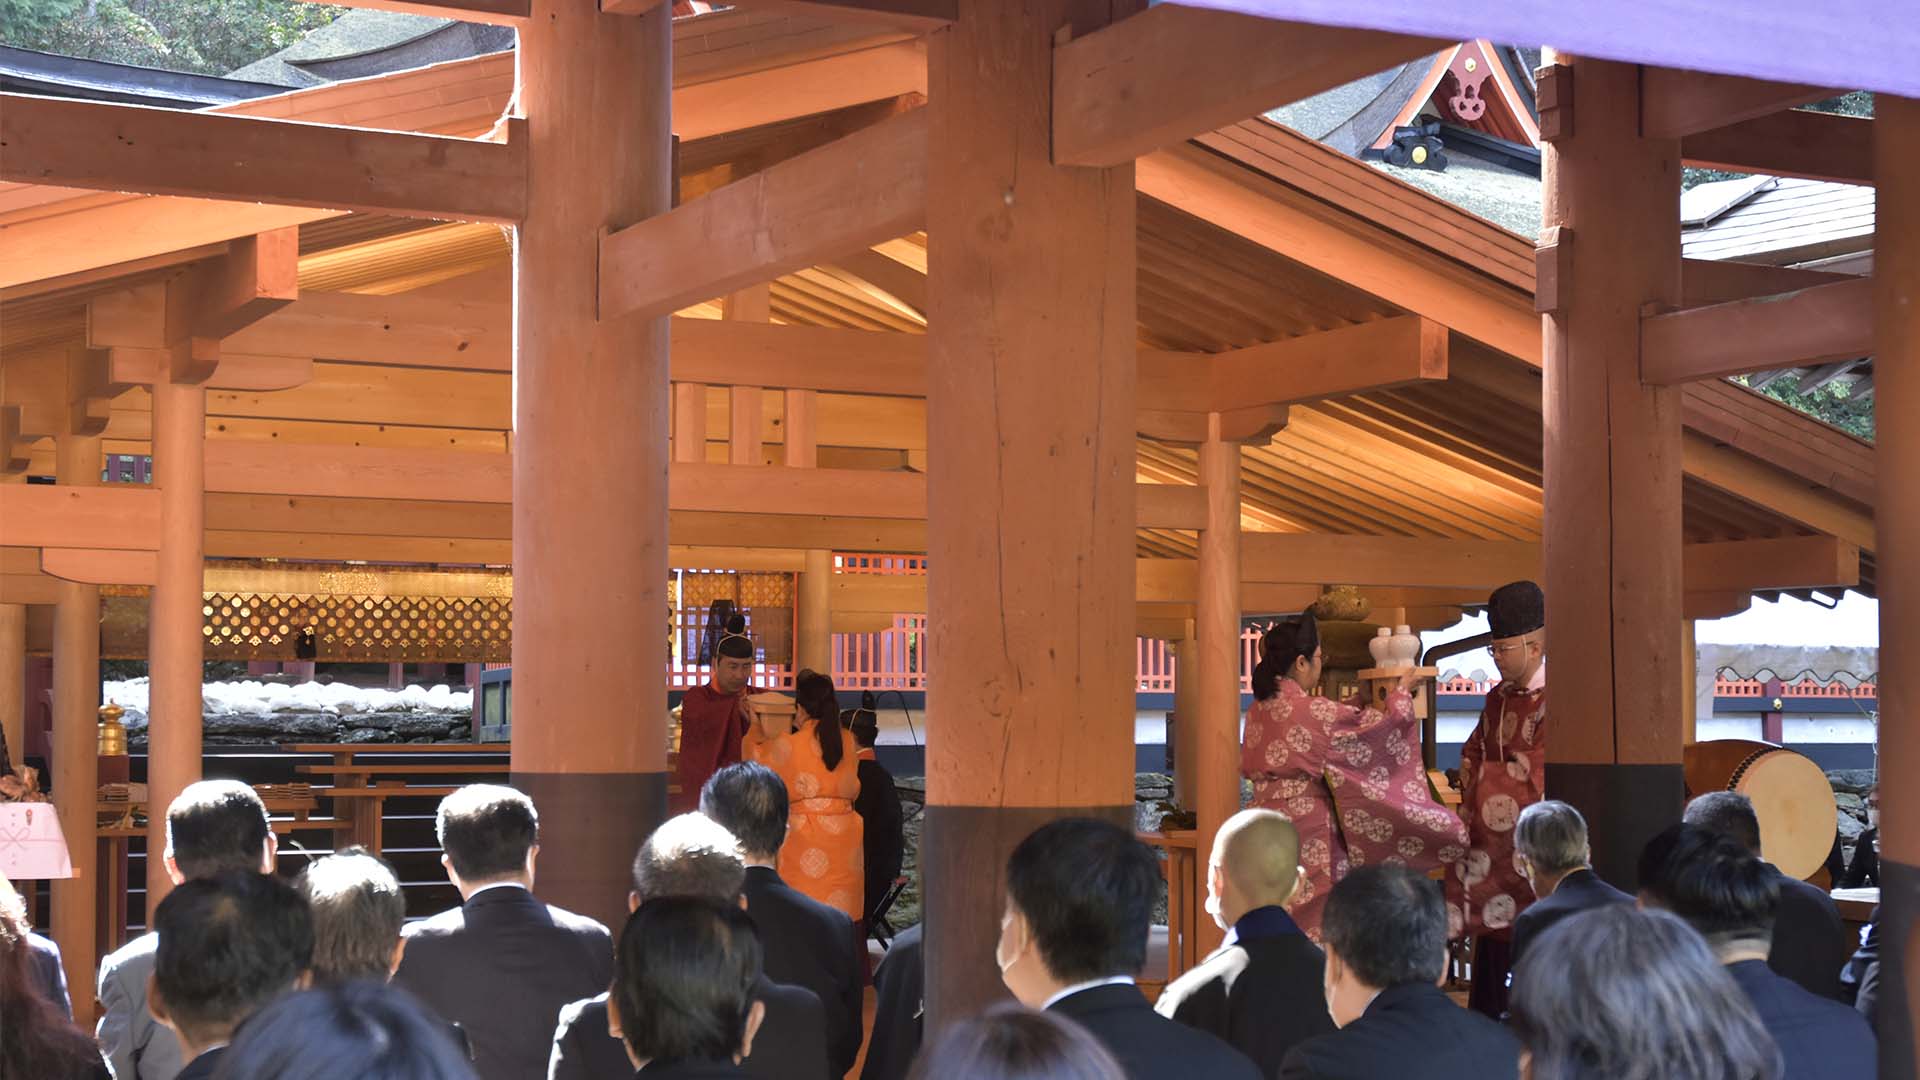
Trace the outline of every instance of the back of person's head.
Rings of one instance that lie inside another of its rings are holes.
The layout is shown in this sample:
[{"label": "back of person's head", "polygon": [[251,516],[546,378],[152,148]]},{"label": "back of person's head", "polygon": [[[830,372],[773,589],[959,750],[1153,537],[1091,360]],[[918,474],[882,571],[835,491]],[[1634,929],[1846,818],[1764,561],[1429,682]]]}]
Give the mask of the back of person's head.
[{"label": "back of person's head", "polygon": [[1750,942],[1763,948],[1770,942],[1779,900],[1779,875],[1734,839],[1691,824],[1677,824],[1656,835],[1644,848],[1638,864],[1639,891],[1646,902],[1680,916],[1719,950]]},{"label": "back of person's head", "polygon": [[1251,676],[1251,686],[1256,700],[1266,700],[1277,694],[1279,681],[1292,670],[1296,661],[1305,658],[1311,661],[1320,646],[1317,621],[1310,612],[1278,621],[1262,635],[1260,643],[1260,657]]},{"label": "back of person's head", "polygon": [[1611,904],[1566,918],[1546,931],[1528,947],[1513,976],[1511,1024],[1531,1057],[1531,1080],[1778,1080],[1783,1069],[1777,1046],[1757,1019],[1750,1002],[1696,933],[1669,913]]},{"label": "back of person's head", "polygon": [[745,868],[736,838],[709,817],[698,812],[678,815],[661,824],[642,844],[632,866],[633,898],[637,903],[668,896],[700,896],[732,904],[741,894]]},{"label": "back of person's head", "polygon": [[250,871],[229,871],[210,878],[193,879],[178,886],[157,905],[153,921],[157,939],[150,1004],[154,1013],[198,1047],[224,1040],[239,1023],[279,995],[293,988],[310,966],[315,941],[311,913],[302,895],[276,876]]},{"label": "back of person's head", "polygon": [[538,843],[538,815],[532,800],[520,791],[503,785],[475,784],[460,788],[440,801],[436,819],[436,835],[453,870],[463,882],[478,884],[516,877],[526,872],[528,857]]},{"label": "back of person's head", "polygon": [[1521,813],[1515,825],[1514,840],[1516,851],[1528,861],[1536,875],[1559,875],[1586,867],[1591,856],[1587,823],[1578,810],[1563,801],[1546,800],[1529,805]]},{"label": "back of person's head", "polygon": [[1268,809],[1250,808],[1237,812],[1222,825],[1216,837],[1212,863],[1219,866],[1226,879],[1251,907],[1283,905],[1292,896],[1298,882],[1300,839],[1294,824],[1284,815]]},{"label": "back of person's head", "polygon": [[622,931],[616,952],[611,1002],[622,1037],[636,1062],[669,1062],[685,1060],[727,1061],[750,1050],[750,1037],[764,1008],[755,1003],[754,987],[761,973],[762,954],[751,920],[737,906],[707,897],[663,897],[646,901],[631,914]]},{"label": "back of person's head", "polygon": [[1698,796],[1687,805],[1683,818],[1684,822],[1730,838],[1758,856],[1762,850],[1762,840],[1759,820],[1749,796],[1736,792],[1718,791]]},{"label": "back of person's head", "polygon": [[241,1028],[221,1061],[220,1077],[250,1080],[472,1080],[476,1075],[465,1053],[456,1044],[451,1027],[404,992],[372,980],[352,980],[286,995],[260,1011]]},{"label": "back of person's head", "polygon": [[44,1080],[91,1080],[103,1066],[100,1051],[93,1038],[70,1022],[58,1006],[40,990],[29,938],[30,924],[25,903],[4,876],[0,874],[0,1031],[0,1077],[18,1077]]},{"label": "back of person's head", "polygon": [[1365,986],[1378,990],[1409,983],[1435,984],[1445,970],[1448,924],[1443,893],[1439,883],[1403,867],[1380,865],[1357,868],[1331,889],[1323,911],[1322,934],[1327,950]]},{"label": "back of person's head", "polygon": [[704,785],[700,794],[699,810],[737,838],[743,853],[749,856],[769,856],[778,852],[785,841],[789,809],[786,785],[773,770],[757,762],[741,762],[719,770]]},{"label": "back of person's head", "polygon": [[386,861],[356,845],[310,863],[295,883],[310,905],[314,923],[313,980],[320,983],[359,979],[385,980],[393,969],[407,908],[397,876]]},{"label": "back of person's head", "polygon": [[1040,827],[1014,848],[1007,866],[1008,900],[1024,920],[1046,971],[1061,983],[1069,984],[1138,972],[1145,963],[1149,925],[1161,878],[1156,856],[1130,832],[1113,824],[1088,818],[1064,818]]},{"label": "back of person's head", "polygon": [[169,804],[166,821],[167,855],[183,879],[208,877],[230,870],[261,871],[268,854],[271,828],[265,804],[249,785],[233,780],[204,780],[190,784]]},{"label": "back of person's head", "polygon": [[795,676],[795,702],[815,723],[815,734],[824,764],[829,771],[837,769],[844,757],[844,742],[837,693],[830,677],[810,669],[804,669]]},{"label": "back of person's head", "polygon": [[1125,1080],[1126,1074],[1107,1049],[1083,1027],[1055,1015],[1013,1004],[1001,1004],[978,1017],[951,1024],[929,1051],[918,1055],[909,1080]]}]

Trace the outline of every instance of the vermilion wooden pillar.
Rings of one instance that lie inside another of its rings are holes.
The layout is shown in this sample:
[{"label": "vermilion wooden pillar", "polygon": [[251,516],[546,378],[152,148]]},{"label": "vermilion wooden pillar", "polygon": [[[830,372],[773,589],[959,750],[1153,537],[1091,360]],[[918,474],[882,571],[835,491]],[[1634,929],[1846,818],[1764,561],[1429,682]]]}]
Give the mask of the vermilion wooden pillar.
[{"label": "vermilion wooden pillar", "polygon": [[1903,1080],[1920,1072],[1920,1025],[1916,1025],[1916,920],[1920,920],[1920,791],[1913,779],[1920,776],[1920,430],[1911,419],[1920,412],[1920,101],[1881,95],[1875,102],[1877,216],[1875,242],[1876,329],[1875,394],[1877,461],[1876,554],[1880,608],[1880,671],[1879,776],[1890,780],[1881,787],[1882,976],[1879,1010],[1881,1080]]},{"label": "vermilion wooden pillar", "polygon": [[[1197,826],[1196,849],[1200,865],[1207,865],[1216,832],[1239,809],[1240,603],[1241,552],[1240,529],[1241,453],[1239,443],[1221,439],[1219,414],[1209,415],[1209,439],[1198,448],[1199,479],[1207,493],[1207,520],[1200,536],[1196,617],[1198,688],[1195,695],[1197,720],[1195,777]],[[1203,956],[1219,945],[1224,932],[1204,913],[1196,920],[1199,954]]]},{"label": "vermilion wooden pillar", "polygon": [[536,888],[545,899],[617,926],[624,917],[631,857],[666,809],[666,669],[659,628],[667,603],[668,342],[665,318],[598,319],[596,308],[599,230],[623,227],[669,209],[671,176],[669,4],[641,16],[603,15],[592,0],[535,0],[518,47],[520,102],[529,122],[529,208],[517,238],[515,267],[514,650],[515,710],[511,749],[511,781],[535,800],[544,822]]},{"label": "vermilion wooden pillar", "polygon": [[928,798],[921,866],[924,874],[928,1031],[1004,995],[994,960],[1006,855],[1034,827],[1062,815],[1095,814],[1132,827],[1134,560],[1135,243],[1134,168],[1058,168],[1050,162],[1051,49],[1056,31],[1091,32],[1117,16],[1106,2],[968,0],[951,27],[931,36],[929,60],[929,603]]},{"label": "vermilion wooden pillar", "polygon": [[26,606],[21,604],[0,604],[0,729],[14,763],[21,761],[25,754],[26,650]]},{"label": "vermilion wooden pillar", "polygon": [[1643,139],[1638,132],[1640,72],[1635,65],[1560,56],[1572,83],[1572,130],[1543,149],[1544,225],[1561,229],[1559,309],[1544,317],[1545,551],[1548,616],[1548,795],[1577,805],[1591,824],[1596,865],[1603,878],[1630,889],[1638,854],[1649,836],[1678,818],[1683,806],[1681,668],[1681,424],[1677,391],[1642,386],[1638,370],[1640,316],[1644,305],[1678,305],[1680,254],[1676,211],[1680,173],[1678,141]]},{"label": "vermilion wooden pillar", "polygon": [[204,571],[205,385],[175,383],[163,378],[153,385],[153,438],[155,481],[161,497],[161,534],[149,616],[149,691],[148,768],[149,814],[147,881],[149,914],[172,888],[164,864],[167,806],[187,785],[200,779],[202,762],[202,679],[204,671]]},{"label": "vermilion wooden pillar", "polygon": [[[54,616],[52,763],[53,800],[67,840],[75,877],[52,882],[52,928],[66,971],[76,1022],[87,1025],[93,1013],[96,951],[96,870],[97,714],[100,703],[100,599],[99,586],[63,581],[58,586]],[[55,439],[56,481],[62,485],[93,486],[101,481],[101,449],[98,437],[67,435]],[[25,748],[16,744],[14,751],[16,764]]]}]

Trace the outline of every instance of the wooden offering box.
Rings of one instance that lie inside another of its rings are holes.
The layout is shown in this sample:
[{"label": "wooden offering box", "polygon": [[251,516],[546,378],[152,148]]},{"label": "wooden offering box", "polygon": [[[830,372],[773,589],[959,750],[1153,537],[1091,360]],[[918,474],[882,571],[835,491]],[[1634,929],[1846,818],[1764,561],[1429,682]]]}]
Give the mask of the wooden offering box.
[{"label": "wooden offering box", "polygon": [[[1356,677],[1369,704],[1377,708],[1384,708],[1388,696],[1407,672],[1405,668],[1371,668],[1358,671]],[[1423,721],[1431,719],[1433,712],[1433,687],[1440,671],[1433,667],[1416,667],[1411,670],[1419,677],[1410,690],[1413,700],[1414,715]]]}]

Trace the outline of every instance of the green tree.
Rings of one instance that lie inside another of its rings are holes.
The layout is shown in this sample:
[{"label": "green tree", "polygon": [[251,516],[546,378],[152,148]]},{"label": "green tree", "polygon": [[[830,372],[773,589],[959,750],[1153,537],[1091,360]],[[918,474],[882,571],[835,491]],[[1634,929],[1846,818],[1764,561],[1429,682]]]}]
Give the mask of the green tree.
[{"label": "green tree", "polygon": [[[1839,383],[1832,383],[1805,393],[1799,391],[1797,377],[1787,376],[1768,383],[1759,392],[1806,414],[1856,436],[1871,441],[1875,438],[1875,414],[1872,396],[1852,397],[1849,386]],[[1733,380],[1745,386],[1749,383],[1748,377],[1743,376]]]},{"label": "green tree", "polygon": [[285,48],[310,31],[335,20],[344,9],[287,0],[0,0],[0,43],[71,56],[210,75],[222,75]]}]

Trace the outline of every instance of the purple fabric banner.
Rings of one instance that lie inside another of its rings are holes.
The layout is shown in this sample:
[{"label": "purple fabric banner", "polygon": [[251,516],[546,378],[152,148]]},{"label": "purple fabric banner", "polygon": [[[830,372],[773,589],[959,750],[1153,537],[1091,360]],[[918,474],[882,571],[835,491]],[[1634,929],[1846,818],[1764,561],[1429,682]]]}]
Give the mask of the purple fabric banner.
[{"label": "purple fabric banner", "polygon": [[1920,98],[1920,0],[1862,0],[1836,5],[1787,0],[1489,0],[1462,5],[1423,0],[1181,0],[1187,4],[1310,23],[1391,30],[1458,41],[1481,38],[1508,45],[1546,45],[1578,55],[1824,86],[1843,90],[1864,89]]}]

